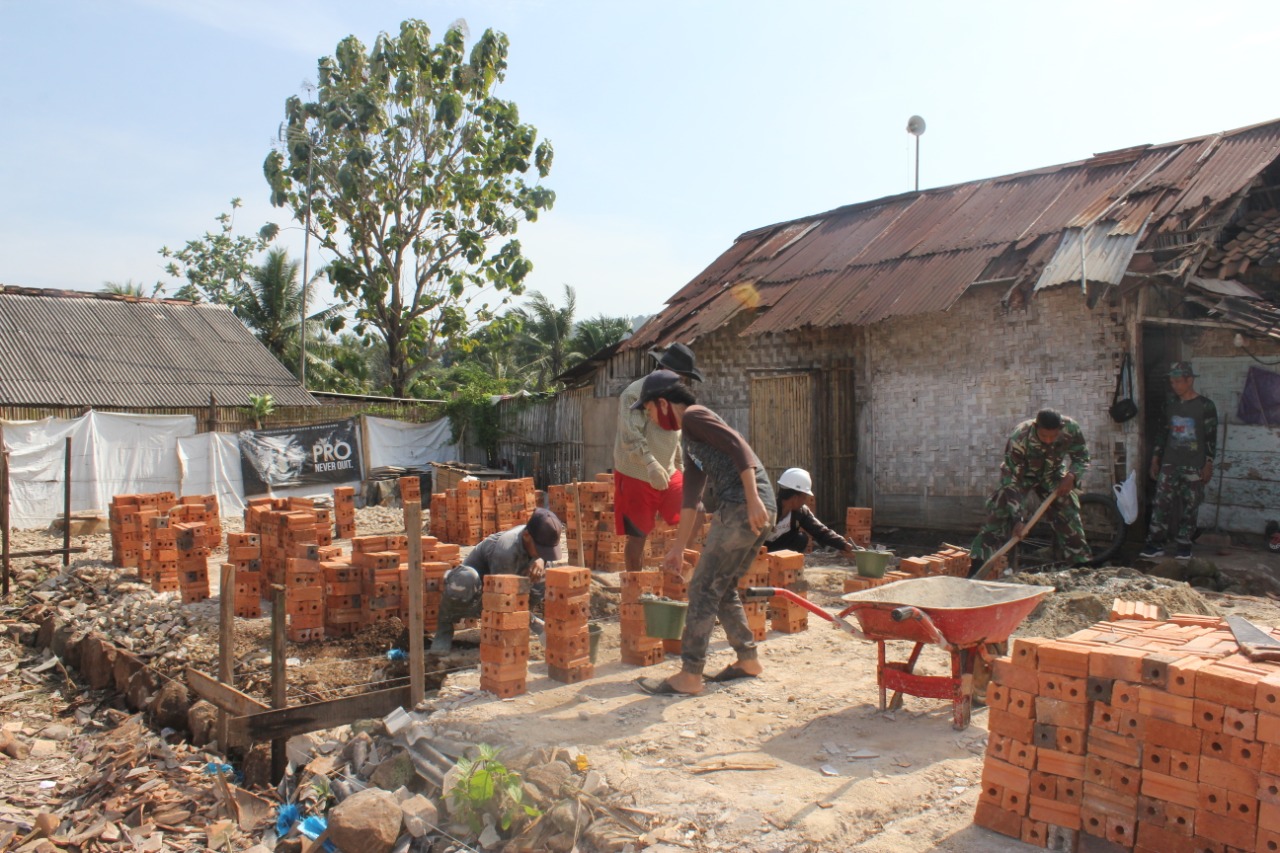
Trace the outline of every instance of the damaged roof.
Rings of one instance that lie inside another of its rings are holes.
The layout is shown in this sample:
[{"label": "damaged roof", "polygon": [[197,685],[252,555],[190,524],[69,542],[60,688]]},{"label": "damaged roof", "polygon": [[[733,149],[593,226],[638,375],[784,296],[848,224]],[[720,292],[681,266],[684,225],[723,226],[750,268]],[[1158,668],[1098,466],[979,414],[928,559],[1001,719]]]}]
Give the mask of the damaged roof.
[{"label": "damaged roof", "polygon": [[247,406],[251,395],[271,394],[277,406],[311,406],[320,404],[230,310],[223,306],[72,291],[47,290],[0,285],[0,404],[35,406],[72,405],[142,408],[183,408],[209,405],[211,393],[219,406]]},{"label": "damaged roof", "polygon": [[1280,155],[1280,120],[1162,145],[1144,145],[1096,155],[1086,160],[967,183],[887,197],[749,231],[668,301],[666,307],[621,346],[625,349],[694,340],[723,326],[745,310],[754,316],[742,335],[824,327],[871,324],[892,317],[946,310],[973,284],[1000,282],[1012,292],[1031,292],[1067,283],[1119,285],[1137,252],[1149,252],[1143,272],[1185,276],[1236,209],[1256,177]]}]

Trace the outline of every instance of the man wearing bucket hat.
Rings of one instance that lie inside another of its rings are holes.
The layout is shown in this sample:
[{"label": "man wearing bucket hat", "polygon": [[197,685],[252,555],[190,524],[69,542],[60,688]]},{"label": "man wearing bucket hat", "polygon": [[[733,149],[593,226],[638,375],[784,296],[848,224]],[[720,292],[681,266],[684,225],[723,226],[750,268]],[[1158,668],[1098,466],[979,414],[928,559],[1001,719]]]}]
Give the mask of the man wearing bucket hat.
[{"label": "man wearing bucket hat", "polygon": [[1077,422],[1052,409],[1043,409],[1034,418],[1020,423],[1007,441],[999,486],[987,501],[988,518],[971,545],[972,570],[976,572],[1011,534],[1019,534],[1031,500],[1038,504],[1054,493],[1058,497],[1045,512],[1065,561],[1075,566],[1087,566],[1093,557],[1081,523],[1079,498],[1076,492],[1090,463],[1090,454],[1082,431]]},{"label": "man wearing bucket hat", "polygon": [[[629,385],[621,394],[614,454],[615,502],[615,532],[626,537],[624,557],[627,571],[641,571],[647,539],[655,525],[655,518],[660,515],[668,524],[675,525],[679,520],[683,480],[680,432],[663,430],[649,423],[643,412],[635,408],[644,381],[643,377]],[[687,345],[676,342],[661,350],[650,351],[660,367],[673,372],[687,381],[703,381],[703,376],[696,366],[694,355]]]},{"label": "man wearing bucket hat", "polygon": [[437,628],[429,651],[435,654],[446,654],[451,651],[455,625],[458,620],[476,618],[481,615],[483,578],[491,574],[506,574],[528,576],[533,583],[531,594],[536,599],[541,599],[544,565],[564,559],[560,545],[562,524],[549,509],[539,508],[534,510],[525,524],[489,536],[473,548],[461,565],[452,568],[445,576]]},{"label": "man wearing bucket hat", "polygon": [[635,408],[643,411],[652,424],[665,431],[681,430],[685,484],[676,538],[663,560],[666,572],[683,575],[683,552],[692,538],[700,502],[715,515],[689,584],[686,621],[681,639],[681,670],[665,679],[642,678],[637,681],[642,690],[652,694],[693,695],[702,691],[710,635],[718,618],[737,657],[734,663],[710,680],[719,681],[759,676],[763,669],[736,585],[751,565],[774,522],[777,504],[764,467],[743,437],[706,406],[698,405],[693,391],[681,382],[680,375],[668,370],[657,370],[645,377]]},{"label": "man wearing bucket hat", "polygon": [[787,550],[804,553],[812,540],[852,558],[854,551],[862,549],[839,535],[821,523],[807,505],[807,500],[813,496],[811,475],[806,470],[799,468],[789,468],[780,475],[777,484],[778,521],[764,542],[768,552]]},{"label": "man wearing bucket hat", "polygon": [[1161,430],[1155,441],[1149,473],[1157,482],[1146,543],[1140,557],[1153,558],[1164,556],[1166,539],[1175,502],[1181,506],[1175,533],[1177,559],[1190,559],[1192,551],[1192,540],[1199,507],[1203,499],[1205,484],[1211,479],[1216,448],[1217,412],[1214,402],[1194,391],[1195,372],[1190,361],[1177,361],[1170,367],[1169,380],[1173,395],[1167,402]]}]

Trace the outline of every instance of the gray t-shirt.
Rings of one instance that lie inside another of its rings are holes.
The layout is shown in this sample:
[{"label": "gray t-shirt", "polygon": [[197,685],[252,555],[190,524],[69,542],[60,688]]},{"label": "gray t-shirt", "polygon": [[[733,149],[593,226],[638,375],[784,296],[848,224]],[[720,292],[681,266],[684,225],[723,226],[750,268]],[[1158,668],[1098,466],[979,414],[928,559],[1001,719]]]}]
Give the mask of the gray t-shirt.
[{"label": "gray t-shirt", "polygon": [[746,500],[740,475],[742,471],[753,469],[758,493],[763,504],[771,511],[776,511],[775,497],[765,469],[754,452],[739,433],[727,425],[719,415],[700,405],[692,405],[685,409],[682,421],[682,437],[684,457],[683,507],[694,509],[702,499],[708,511],[714,511],[722,503],[744,504]]},{"label": "gray t-shirt", "polygon": [[491,574],[529,575],[530,565],[538,558],[529,556],[522,539],[525,526],[521,525],[502,532],[492,534],[477,544],[463,561],[464,565],[474,568],[482,578]]}]

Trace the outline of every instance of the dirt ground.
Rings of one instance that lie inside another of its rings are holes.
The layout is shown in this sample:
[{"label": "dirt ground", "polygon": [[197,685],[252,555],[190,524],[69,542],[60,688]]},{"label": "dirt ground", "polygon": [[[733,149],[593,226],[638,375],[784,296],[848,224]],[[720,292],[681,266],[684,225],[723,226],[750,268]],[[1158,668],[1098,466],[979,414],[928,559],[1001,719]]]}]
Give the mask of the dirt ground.
[{"label": "dirt ground", "polygon": [[[572,686],[550,681],[541,662],[530,664],[529,694],[500,701],[483,694],[440,713],[450,734],[474,742],[527,746],[567,746],[584,756],[637,821],[649,828],[650,851],[955,851],[995,853],[1033,848],[971,825],[986,742],[986,711],[976,709],[969,729],[954,731],[950,703],[908,696],[897,712],[878,711],[874,645],[852,638],[812,615],[808,632],[787,635],[771,632],[762,646],[763,677],[709,686],[696,698],[652,697],[637,690],[636,677],[674,672],[678,659],[642,671],[619,663],[617,623],[610,620],[618,577],[598,574],[594,612],[605,628],[594,680]],[[0,819],[14,820],[55,806],[70,777],[90,771],[78,758],[78,739],[100,737],[113,723],[77,683],[79,676],[30,678],[31,650],[0,637],[0,726],[44,745],[41,756],[20,761],[0,756]],[[1006,580],[1054,585],[1058,589],[1017,631],[1023,635],[1062,636],[1105,618],[1115,597],[1159,603],[1169,612],[1243,614],[1266,626],[1280,625],[1280,607],[1272,598],[1207,593],[1128,568],[1018,576]],[[403,640],[395,626],[337,644],[289,647],[291,688],[296,696],[331,697],[343,684],[367,684],[402,674],[384,654]],[[181,607],[168,598],[155,602],[156,614],[178,608],[193,627],[177,643],[181,655],[155,655],[158,666],[214,660],[216,601]],[[74,558],[72,569],[96,566],[105,574],[97,594],[85,587],[86,618],[130,590],[140,599],[150,594],[130,587],[126,571],[105,569],[110,553],[106,535],[76,537],[89,551]],[[809,559],[809,598],[834,613],[849,565],[836,556]],[[9,623],[40,589],[39,578],[60,568],[56,558],[20,562],[14,594],[0,616]],[[237,644],[240,672],[255,673],[267,654],[266,619],[242,624]],[[1276,575],[1280,560],[1266,552],[1228,550],[1212,556],[1222,571]],[[443,699],[478,691],[478,673],[467,666],[466,633],[439,697]],[[398,511],[376,508],[359,512],[361,534],[400,530]],[[18,531],[14,550],[56,547],[61,543],[44,531]],[[929,646],[917,671],[940,673],[950,670],[947,655]],[[717,630],[707,671],[716,672],[733,658]],[[266,683],[250,675],[236,686],[260,692]],[[906,657],[908,644],[890,643],[889,659]]]}]

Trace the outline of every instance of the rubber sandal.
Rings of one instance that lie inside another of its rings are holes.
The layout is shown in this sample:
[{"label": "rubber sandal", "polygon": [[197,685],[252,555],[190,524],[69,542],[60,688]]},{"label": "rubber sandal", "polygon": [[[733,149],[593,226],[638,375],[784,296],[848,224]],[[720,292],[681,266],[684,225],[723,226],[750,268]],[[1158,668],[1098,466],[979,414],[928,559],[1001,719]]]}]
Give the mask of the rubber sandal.
[{"label": "rubber sandal", "polygon": [[759,677],[755,674],[748,673],[735,664],[728,666],[718,674],[706,680],[719,683],[740,679]]},{"label": "rubber sandal", "polygon": [[698,694],[685,693],[674,688],[667,679],[662,679],[646,677],[641,677],[634,682],[645,692],[652,695],[694,696]]}]

